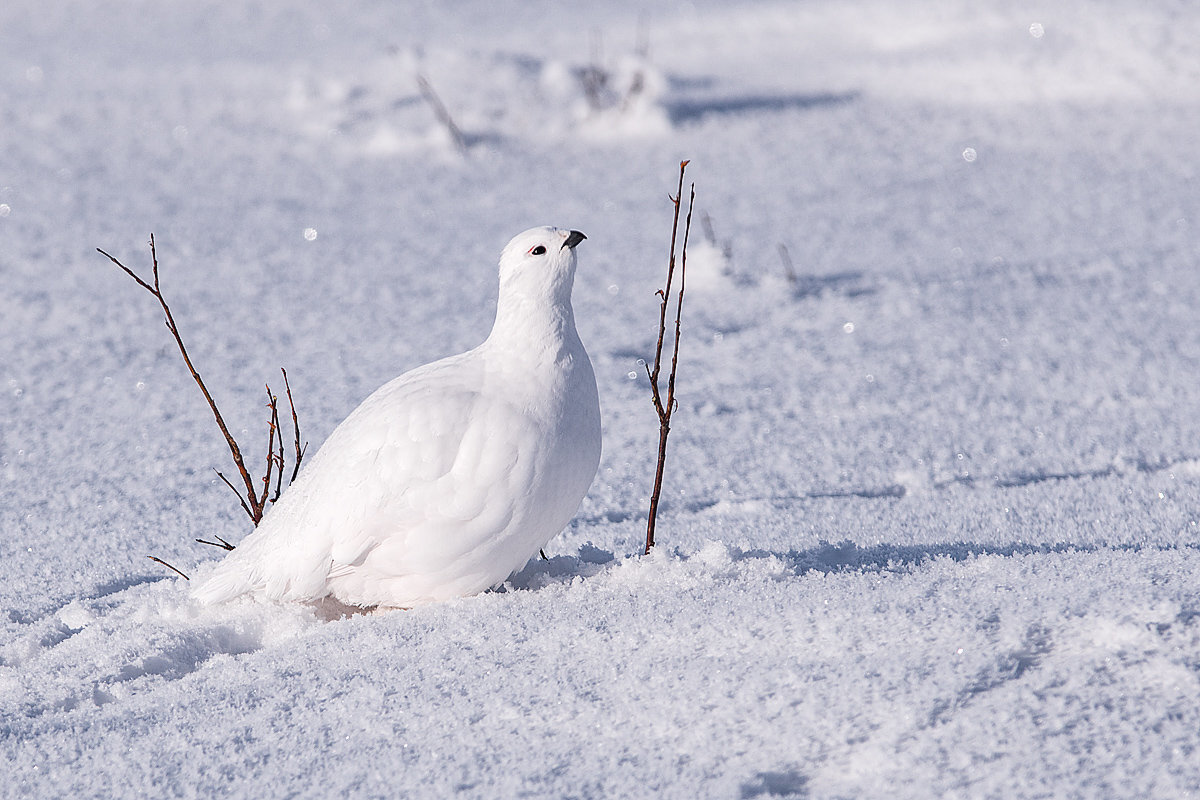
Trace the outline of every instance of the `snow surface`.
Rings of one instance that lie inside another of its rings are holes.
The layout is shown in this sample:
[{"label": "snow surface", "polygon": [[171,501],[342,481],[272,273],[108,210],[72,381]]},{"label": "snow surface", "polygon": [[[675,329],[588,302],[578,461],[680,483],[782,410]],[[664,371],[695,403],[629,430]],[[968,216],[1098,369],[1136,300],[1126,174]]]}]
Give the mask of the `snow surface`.
[{"label": "snow surface", "polygon": [[[880,2],[599,4],[585,11],[549,3],[257,3],[7,0],[0,16],[0,796],[577,797],[1184,797],[1200,795],[1200,394],[1194,388],[1200,361],[1200,150],[1200,17],[1190,2],[932,2],[916,8]],[[288,367],[307,438],[316,446],[368,392],[405,369],[478,344],[491,325],[498,249],[515,232],[539,223],[584,230],[574,307],[598,376],[606,437],[600,473],[573,524],[499,591],[414,611],[327,620],[309,608],[240,602],[201,610],[148,553],[187,569],[220,554],[191,540],[245,535],[248,523],[211,471],[229,457],[149,298],[92,248],[148,271],[147,235],[155,232],[165,287],[192,353],[236,431],[255,444],[265,437],[262,386]],[[656,552],[638,554],[658,432],[640,359],[652,353],[677,161],[688,157],[698,189],[693,289],[686,300],[681,378]],[[425,74],[463,132],[461,151],[419,95],[415,76]],[[578,76],[597,63],[611,76],[592,108]]]}]

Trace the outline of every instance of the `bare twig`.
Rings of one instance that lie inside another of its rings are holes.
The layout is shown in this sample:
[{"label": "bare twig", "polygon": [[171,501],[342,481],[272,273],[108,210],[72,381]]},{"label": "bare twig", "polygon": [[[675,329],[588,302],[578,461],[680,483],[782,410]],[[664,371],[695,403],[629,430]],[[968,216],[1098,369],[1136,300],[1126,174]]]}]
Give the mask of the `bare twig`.
[{"label": "bare twig", "polygon": [[[668,391],[666,407],[666,422],[668,422],[673,411],[677,404],[674,397],[674,390],[677,371],[679,344],[681,333],[681,316],[686,280],[686,269],[687,247],[690,231],[695,192],[693,183],[691,187],[689,202],[689,209],[685,222],[685,233],[681,251],[680,272],[680,283],[677,298],[674,338],[672,350],[671,370],[668,377]],[[666,437],[664,429],[662,449],[665,453]]]},{"label": "bare twig", "polygon": [[214,468],[214,471],[218,476],[233,492],[238,499],[243,509],[252,520],[254,519],[254,514],[250,507],[247,505],[246,500],[235,486],[225,477],[223,473]]},{"label": "bare twig", "polygon": [[676,297],[676,313],[670,372],[668,376],[666,402],[662,399],[659,383],[662,360],[663,344],[666,332],[666,321],[676,263],[676,248],[682,193],[685,171],[689,161],[680,161],[679,183],[676,195],[670,198],[674,206],[674,213],[670,255],[665,288],[656,292],[661,299],[660,310],[660,321],[653,368],[646,367],[652,390],[652,398],[660,423],[658,454],[655,476],[648,517],[645,550],[647,555],[653,546],[657,512],[661,493],[671,416],[678,404],[675,395],[675,383],[677,371],[679,343],[681,334],[681,316],[686,279],[686,256],[695,195],[694,184],[692,184],[680,259],[680,273],[679,290]]},{"label": "bare twig", "polygon": [[450,135],[457,151],[461,154],[466,155],[467,149],[465,138],[461,130],[454,121],[449,112],[433,88],[427,77],[419,73],[417,80],[419,90],[423,98],[430,107],[438,121],[446,128]]},{"label": "bare twig", "polygon": [[247,470],[238,444],[230,433],[216,404],[198,372],[193,365],[177,327],[170,308],[161,291],[154,237],[151,233],[150,241],[153,269],[153,287],[143,280],[131,270],[110,254],[99,248],[98,252],[105,256],[157,299],[164,313],[168,330],[172,333],[186,365],[203,394],[226,441],[234,461],[245,484],[249,503],[247,510],[256,525],[261,518],[262,512],[262,504],[257,502],[253,482]]},{"label": "bare twig", "polygon": [[[282,474],[285,468],[285,459],[282,427],[280,423],[278,411],[278,399],[276,395],[272,394],[268,385],[267,393],[270,398],[270,405],[271,419],[270,424],[274,431],[276,449],[273,455],[268,454],[268,462],[274,461],[276,469],[275,477],[276,489],[270,500],[271,504],[276,502],[282,490]],[[270,484],[269,478],[266,484]]]},{"label": "bare twig", "polygon": [[283,439],[279,424],[278,409],[278,398],[271,391],[268,384],[266,390],[270,412],[269,419],[269,433],[265,472],[263,479],[264,486],[261,500],[264,506],[270,493],[273,470],[277,465],[278,469],[275,473],[277,488],[275,494],[269,498],[273,504],[278,498],[282,490],[281,477],[284,470]]},{"label": "bare twig", "polygon": [[184,573],[180,570],[167,562],[155,556],[147,556],[149,559],[166,567],[178,574],[186,580],[190,580],[189,576]]},{"label": "bare twig", "polygon": [[235,549],[235,546],[219,536],[214,535],[214,538],[218,541],[214,542],[198,538],[194,540],[198,543],[218,547],[228,551]]},{"label": "bare twig", "polygon": [[305,453],[307,448],[307,442],[301,447],[301,437],[299,424],[296,410],[287,376],[286,370],[281,367],[292,418],[294,433],[295,459],[294,468],[288,483],[294,482],[297,476]]},{"label": "bare twig", "polygon": [[[137,284],[155,297],[164,313],[167,328],[171,333],[193,379],[203,394],[226,441],[245,488],[243,493],[220,470],[214,470],[218,476],[236,495],[242,508],[256,526],[261,520],[267,503],[278,499],[282,491],[282,476],[285,469],[285,460],[283,436],[278,413],[278,398],[267,389],[270,410],[267,461],[260,491],[256,486],[247,469],[240,447],[230,432],[216,403],[190,357],[170,308],[162,292],[154,237],[152,233],[150,240],[153,282],[146,281],[116,258],[100,248],[96,249],[133,279]],[[296,477],[306,447],[301,447],[299,424],[286,372],[283,372],[295,434],[296,462],[291,479]],[[234,548],[224,540],[216,537],[227,550]],[[273,497],[271,493],[272,477],[275,483]]]}]

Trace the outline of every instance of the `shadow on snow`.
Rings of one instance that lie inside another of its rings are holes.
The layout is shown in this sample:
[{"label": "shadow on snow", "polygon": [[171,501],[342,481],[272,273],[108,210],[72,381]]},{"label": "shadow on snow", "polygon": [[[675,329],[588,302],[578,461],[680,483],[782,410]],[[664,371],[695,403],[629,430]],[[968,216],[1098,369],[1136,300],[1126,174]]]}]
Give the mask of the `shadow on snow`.
[{"label": "shadow on snow", "polygon": [[843,105],[857,99],[859,95],[855,92],[831,93],[820,93],[724,97],[667,101],[664,106],[673,125],[686,124],[711,115],[727,115],[765,111],[774,112],[793,110],[806,110]]}]

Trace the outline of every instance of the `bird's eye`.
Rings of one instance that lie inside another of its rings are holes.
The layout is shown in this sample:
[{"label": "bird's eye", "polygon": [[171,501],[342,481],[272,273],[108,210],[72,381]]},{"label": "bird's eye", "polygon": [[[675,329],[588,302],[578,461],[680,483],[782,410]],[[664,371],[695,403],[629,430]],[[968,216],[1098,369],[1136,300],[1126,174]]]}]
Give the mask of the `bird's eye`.
[{"label": "bird's eye", "polygon": [[530,255],[538,256],[543,255],[547,252],[545,246],[541,245],[534,246],[529,252]]}]

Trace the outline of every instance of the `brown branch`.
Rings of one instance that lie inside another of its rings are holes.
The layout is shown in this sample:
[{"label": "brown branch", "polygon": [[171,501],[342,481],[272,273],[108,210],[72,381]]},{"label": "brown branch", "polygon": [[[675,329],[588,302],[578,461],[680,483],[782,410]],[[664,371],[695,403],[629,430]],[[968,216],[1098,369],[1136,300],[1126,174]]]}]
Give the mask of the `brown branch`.
[{"label": "brown branch", "polygon": [[307,448],[307,442],[302,448],[300,429],[296,410],[287,376],[286,370],[281,367],[281,371],[284,379],[286,392],[290,407],[294,431],[295,463],[292,474],[289,480],[289,484],[295,481],[299,471],[304,454]]},{"label": "brown branch", "polygon": [[282,431],[280,428],[279,433],[277,459],[276,488],[274,494],[271,499],[272,503],[276,502],[281,495],[283,474],[285,467],[285,462],[284,447],[282,437]]},{"label": "brown branch", "polygon": [[[689,240],[695,191],[692,183],[689,201],[689,209],[685,222],[685,233],[681,251],[679,291],[677,295],[677,302],[674,337],[672,352],[671,368],[668,378],[668,387],[665,417],[666,429],[669,430],[669,421],[674,409],[677,405],[674,395],[681,331],[681,314],[685,289],[687,246]],[[666,438],[665,431],[662,438],[662,448],[665,452]]]},{"label": "brown branch", "polygon": [[686,256],[695,195],[694,184],[692,184],[680,259],[680,273],[679,290],[676,297],[676,318],[666,402],[662,401],[659,385],[659,380],[662,363],[662,351],[666,330],[666,318],[676,263],[676,245],[685,169],[689,162],[685,160],[680,163],[679,183],[676,195],[671,199],[674,206],[674,213],[670,256],[668,264],[666,287],[657,293],[661,297],[659,331],[657,340],[653,370],[647,367],[651,385],[653,403],[659,418],[660,426],[657,461],[648,517],[645,550],[647,555],[653,547],[657,513],[662,486],[671,416],[678,404],[675,395],[675,384],[678,362],[678,354],[681,331],[681,317],[686,278]]},{"label": "brown branch", "polygon": [[218,476],[234,493],[243,509],[254,523],[254,514],[247,504],[245,499],[238,490],[220,471],[213,469]]},{"label": "brown branch", "polygon": [[278,500],[282,491],[282,479],[286,464],[282,428],[280,423],[276,396],[271,395],[271,401],[272,423],[277,432],[276,444],[277,450],[275,457],[277,463],[276,482],[275,491],[271,499],[272,504]]},{"label": "brown branch", "polygon": [[269,434],[266,458],[265,472],[262,479],[263,483],[262,494],[258,501],[261,508],[265,507],[270,491],[273,468],[275,464],[275,440],[278,419],[277,406],[277,398],[272,395],[268,385],[266,389],[268,400],[268,407],[271,411],[269,419]]},{"label": "brown branch", "polygon": [[666,286],[664,290],[659,290],[655,293],[661,298],[659,332],[656,345],[653,371],[647,367],[651,384],[653,400],[661,420],[664,412],[659,392],[658,381],[661,366],[661,359],[663,343],[666,327],[666,318],[668,302],[673,278],[676,260],[675,256],[680,205],[685,169],[689,161],[680,162],[680,176],[677,194],[670,199],[674,205],[673,228]]},{"label": "brown branch", "polygon": [[186,580],[190,580],[189,576],[184,573],[179,569],[159,558],[154,556],[146,556],[151,560],[162,565],[167,567],[181,576]]},{"label": "brown branch", "polygon": [[226,441],[236,466],[246,486],[246,499],[250,502],[245,506],[256,526],[262,516],[263,503],[257,498],[252,478],[246,468],[239,446],[231,434],[212,396],[192,362],[179,332],[171,311],[162,293],[159,277],[159,270],[153,233],[150,239],[153,269],[153,286],[142,279],[113,256],[98,247],[97,250],[121,269],[157,299],[165,316],[167,327],[174,338],[186,365],[191,375],[203,394]]},{"label": "brown branch", "polygon": [[[96,249],[157,299],[164,314],[166,326],[171,333],[190,373],[204,396],[225,439],[245,485],[244,495],[220,470],[214,470],[223,483],[233,492],[242,508],[255,526],[260,522],[271,491],[272,472],[276,467],[274,496],[269,498],[271,503],[278,500],[282,492],[282,480],[285,469],[285,448],[278,410],[278,398],[266,387],[270,409],[267,459],[261,495],[257,492],[247,469],[238,444],[229,431],[215,401],[192,362],[178,329],[171,310],[162,292],[154,236],[150,236],[153,283],[147,282],[116,258],[100,248]],[[286,371],[281,369],[286,387],[295,435],[296,463],[291,479],[295,479],[308,445],[301,446],[299,422]],[[229,550],[236,548],[220,536],[214,536],[216,542],[197,538],[196,542]],[[190,579],[182,571],[154,556],[148,557],[171,569],[186,579]]]},{"label": "brown branch", "polygon": [[221,548],[228,551],[235,549],[235,546],[219,536],[214,535],[214,538],[218,541],[214,542],[198,538],[194,540],[195,542]]},{"label": "brown branch", "polygon": [[272,442],[278,450],[272,449],[266,453],[266,476],[264,480],[269,490],[271,485],[271,464],[274,463],[278,469],[275,472],[275,494],[271,496],[271,504],[279,499],[283,489],[283,470],[287,463],[283,456],[283,427],[280,423],[280,398],[272,394],[270,384],[266,388],[266,396],[269,400],[268,406],[271,410],[271,417],[270,422],[271,430],[267,445],[271,448]]}]

